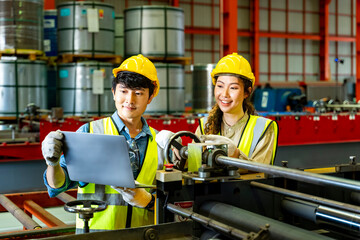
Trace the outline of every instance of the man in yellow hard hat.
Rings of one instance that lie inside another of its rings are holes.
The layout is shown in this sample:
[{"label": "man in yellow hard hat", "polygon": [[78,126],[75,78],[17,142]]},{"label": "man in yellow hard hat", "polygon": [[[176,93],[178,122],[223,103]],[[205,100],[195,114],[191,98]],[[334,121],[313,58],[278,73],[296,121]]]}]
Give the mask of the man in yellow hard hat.
[{"label": "man in yellow hard hat", "polygon": [[[153,184],[155,177],[156,170],[162,168],[162,149],[158,148],[155,138],[156,134],[155,130],[149,126],[142,116],[147,106],[158,93],[160,87],[155,66],[150,60],[140,54],[127,59],[117,68],[113,69],[114,79],[112,85],[113,97],[117,111],[110,117],[90,122],[80,127],[77,132],[83,132],[114,135],[123,135],[127,140],[131,149],[136,153],[132,155],[131,164],[135,180],[143,184]],[[153,224],[154,217],[152,211],[154,200],[153,195],[143,188],[129,189],[73,181],[69,180],[65,159],[61,156],[63,145],[63,134],[57,130],[47,135],[42,144],[42,150],[44,158],[48,166],[44,174],[44,181],[50,196],[52,197],[71,188],[78,187],[78,199],[88,199],[106,201],[109,207],[104,211],[96,213],[89,223],[89,231],[97,231],[114,230],[129,227],[135,227]],[[77,219],[76,226],[77,233],[83,232],[83,223],[82,219]]]}]

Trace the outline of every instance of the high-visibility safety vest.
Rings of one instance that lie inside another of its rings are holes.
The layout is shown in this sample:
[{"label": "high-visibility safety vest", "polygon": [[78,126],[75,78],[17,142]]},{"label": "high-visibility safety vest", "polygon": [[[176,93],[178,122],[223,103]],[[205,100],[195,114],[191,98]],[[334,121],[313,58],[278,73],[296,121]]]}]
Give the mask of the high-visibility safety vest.
[{"label": "high-visibility safety vest", "polygon": [[[97,200],[106,201],[108,205],[107,209],[101,212],[95,212],[93,217],[89,222],[89,226],[90,232],[121,229],[128,227],[135,227],[154,224],[154,214],[146,209],[129,206],[127,204],[119,193],[108,185],[102,185],[90,183],[83,187],[78,187],[78,200]],[[153,184],[158,166],[157,151],[157,144],[155,140],[156,132],[150,127],[152,139],[149,137],[144,161],[140,172],[136,180],[143,184]],[[106,118],[90,122],[90,133],[96,133],[112,135],[120,135],[111,117]],[[84,223],[77,215],[76,224],[76,233],[83,233]]]},{"label": "high-visibility safety vest", "polygon": [[[258,143],[262,138],[269,126],[271,126],[274,128],[275,140],[273,148],[272,158],[271,163],[273,166],[277,148],[278,131],[278,127],[276,121],[259,116],[249,115],[248,121],[247,121],[244,129],[237,146],[239,150],[240,150],[244,153],[249,157],[251,157]],[[199,123],[201,133],[204,134],[204,129],[207,118],[200,118]]]}]

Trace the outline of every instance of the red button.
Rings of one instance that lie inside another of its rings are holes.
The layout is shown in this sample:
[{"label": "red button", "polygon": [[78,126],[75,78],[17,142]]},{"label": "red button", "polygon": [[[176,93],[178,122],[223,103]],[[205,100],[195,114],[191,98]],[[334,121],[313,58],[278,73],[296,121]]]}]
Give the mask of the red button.
[{"label": "red button", "polygon": [[172,171],[173,169],[174,164],[168,163],[169,164],[164,164],[165,168],[165,171]]}]

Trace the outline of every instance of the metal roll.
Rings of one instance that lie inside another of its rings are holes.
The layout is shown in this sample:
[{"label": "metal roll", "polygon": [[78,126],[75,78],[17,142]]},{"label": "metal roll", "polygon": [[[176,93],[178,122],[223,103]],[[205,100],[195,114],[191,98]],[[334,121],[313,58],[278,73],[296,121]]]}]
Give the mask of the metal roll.
[{"label": "metal roll", "polygon": [[168,203],[166,207],[170,211],[174,213],[178,214],[183,217],[189,218],[199,223],[216,230],[228,236],[231,236],[236,238],[237,239],[250,239],[250,237],[255,233],[248,233],[235,228],[225,224],[217,221],[210,218],[205,217],[192,211],[187,210],[173,204]]},{"label": "metal roll", "polygon": [[57,43],[58,45],[57,38],[57,10],[45,10],[44,13],[44,51],[47,57],[48,56],[57,56]]},{"label": "metal roll", "polygon": [[360,193],[358,192],[351,192],[350,199],[351,197],[351,200],[357,204],[360,204]]},{"label": "metal roll", "polygon": [[124,17],[123,15],[117,15],[115,18],[115,54],[117,55],[124,56]]},{"label": "metal roll", "polygon": [[[111,5],[99,2],[93,2],[82,1],[78,2],[66,2],[62,3],[57,6],[58,14],[58,54],[115,54],[114,41],[114,32],[115,20],[114,7]],[[88,19],[93,19],[88,16],[88,11],[95,8],[98,14],[99,32],[89,32]]]},{"label": "metal roll", "polygon": [[324,206],[319,206],[316,211],[315,216],[316,214],[316,222],[319,223],[324,223],[339,227],[346,229],[356,231],[359,235],[360,231],[360,215],[352,212],[344,211]]},{"label": "metal roll", "polygon": [[175,57],[184,56],[184,41],[184,13],[182,9],[175,7],[150,5],[152,6],[142,6],[125,9],[125,56],[131,56],[140,53],[147,56],[156,56],[163,57],[170,56]]},{"label": "metal roll", "polygon": [[43,0],[0,0],[0,50],[13,49],[39,50],[39,52],[43,50]]},{"label": "metal roll", "polygon": [[192,107],[195,112],[207,112],[212,109],[215,102],[213,92],[214,89],[211,76],[211,71],[215,68],[216,64],[207,64],[203,65],[191,65],[192,75],[192,84],[193,84],[192,88],[193,90]]},{"label": "metal roll", "polygon": [[315,214],[316,210],[319,205],[314,203],[312,203],[297,199],[293,198],[285,198],[285,199],[281,201],[281,203],[282,209],[291,214],[295,216],[298,216],[316,223],[316,218]]},{"label": "metal roll", "polygon": [[298,216],[311,221],[318,224],[322,223],[344,229],[353,231],[359,235],[360,229],[360,214],[352,212],[340,210],[338,209],[316,204],[301,200],[286,197],[281,203],[284,210],[293,215]]},{"label": "metal roll", "polygon": [[259,231],[259,229],[267,224],[271,225],[268,230],[270,239],[332,239],[327,237],[284,223],[280,222],[276,220],[272,219],[229,205],[217,202],[206,202],[201,205],[200,209],[200,213],[214,220],[216,220],[247,232],[255,232]]},{"label": "metal roll", "polygon": [[26,107],[29,103],[33,103],[37,106],[43,109],[47,108],[47,78],[46,61],[14,60],[8,60],[0,60],[0,116],[19,116],[20,113],[24,113]]},{"label": "metal roll", "polygon": [[152,114],[168,114],[183,113],[185,110],[185,91],[184,80],[185,76],[184,69],[183,65],[177,64],[155,63],[155,65],[160,85],[159,93],[152,101],[148,106],[145,113]]},{"label": "metal roll", "polygon": [[[70,63],[58,65],[58,84],[59,106],[63,108],[65,115],[74,115],[78,116],[87,115],[98,115],[98,116],[111,114],[115,111],[115,107],[111,90],[112,78],[113,80],[112,70],[115,66],[110,63],[102,63],[94,61],[87,61],[89,62]],[[102,71],[102,76],[98,77],[99,71]],[[103,92],[98,94],[99,91]]]},{"label": "metal roll", "polygon": [[350,204],[336,201],[329,199],[324,198],[317,196],[312,195],[286,189],[273,186],[253,181],[250,184],[251,186],[259,188],[268,191],[273,192],[287,196],[292,197],[303,200],[309,201],[315,203],[322,204],[342,210],[348,211],[352,211],[358,213],[360,213],[360,207]]}]

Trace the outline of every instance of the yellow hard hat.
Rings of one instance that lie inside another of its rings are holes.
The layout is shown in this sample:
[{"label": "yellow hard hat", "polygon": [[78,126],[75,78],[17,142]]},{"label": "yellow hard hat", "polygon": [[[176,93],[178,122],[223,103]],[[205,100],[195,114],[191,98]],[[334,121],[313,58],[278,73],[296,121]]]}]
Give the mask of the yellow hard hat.
[{"label": "yellow hard hat", "polygon": [[147,58],[140,54],[139,55],[131,57],[122,62],[120,66],[117,68],[113,68],[113,73],[114,77],[116,77],[118,72],[123,71],[135,72],[144,76],[151,80],[155,86],[154,93],[153,92],[154,98],[158,94],[160,86],[158,78],[156,69],[153,63]]},{"label": "yellow hard hat", "polygon": [[252,86],[254,86],[255,81],[255,77],[251,69],[251,67],[249,63],[245,58],[240,55],[236,53],[232,53],[220,59],[216,66],[211,73],[212,80],[214,85],[215,85],[216,81],[215,76],[216,76],[220,74],[234,74],[249,80],[252,82]]}]

